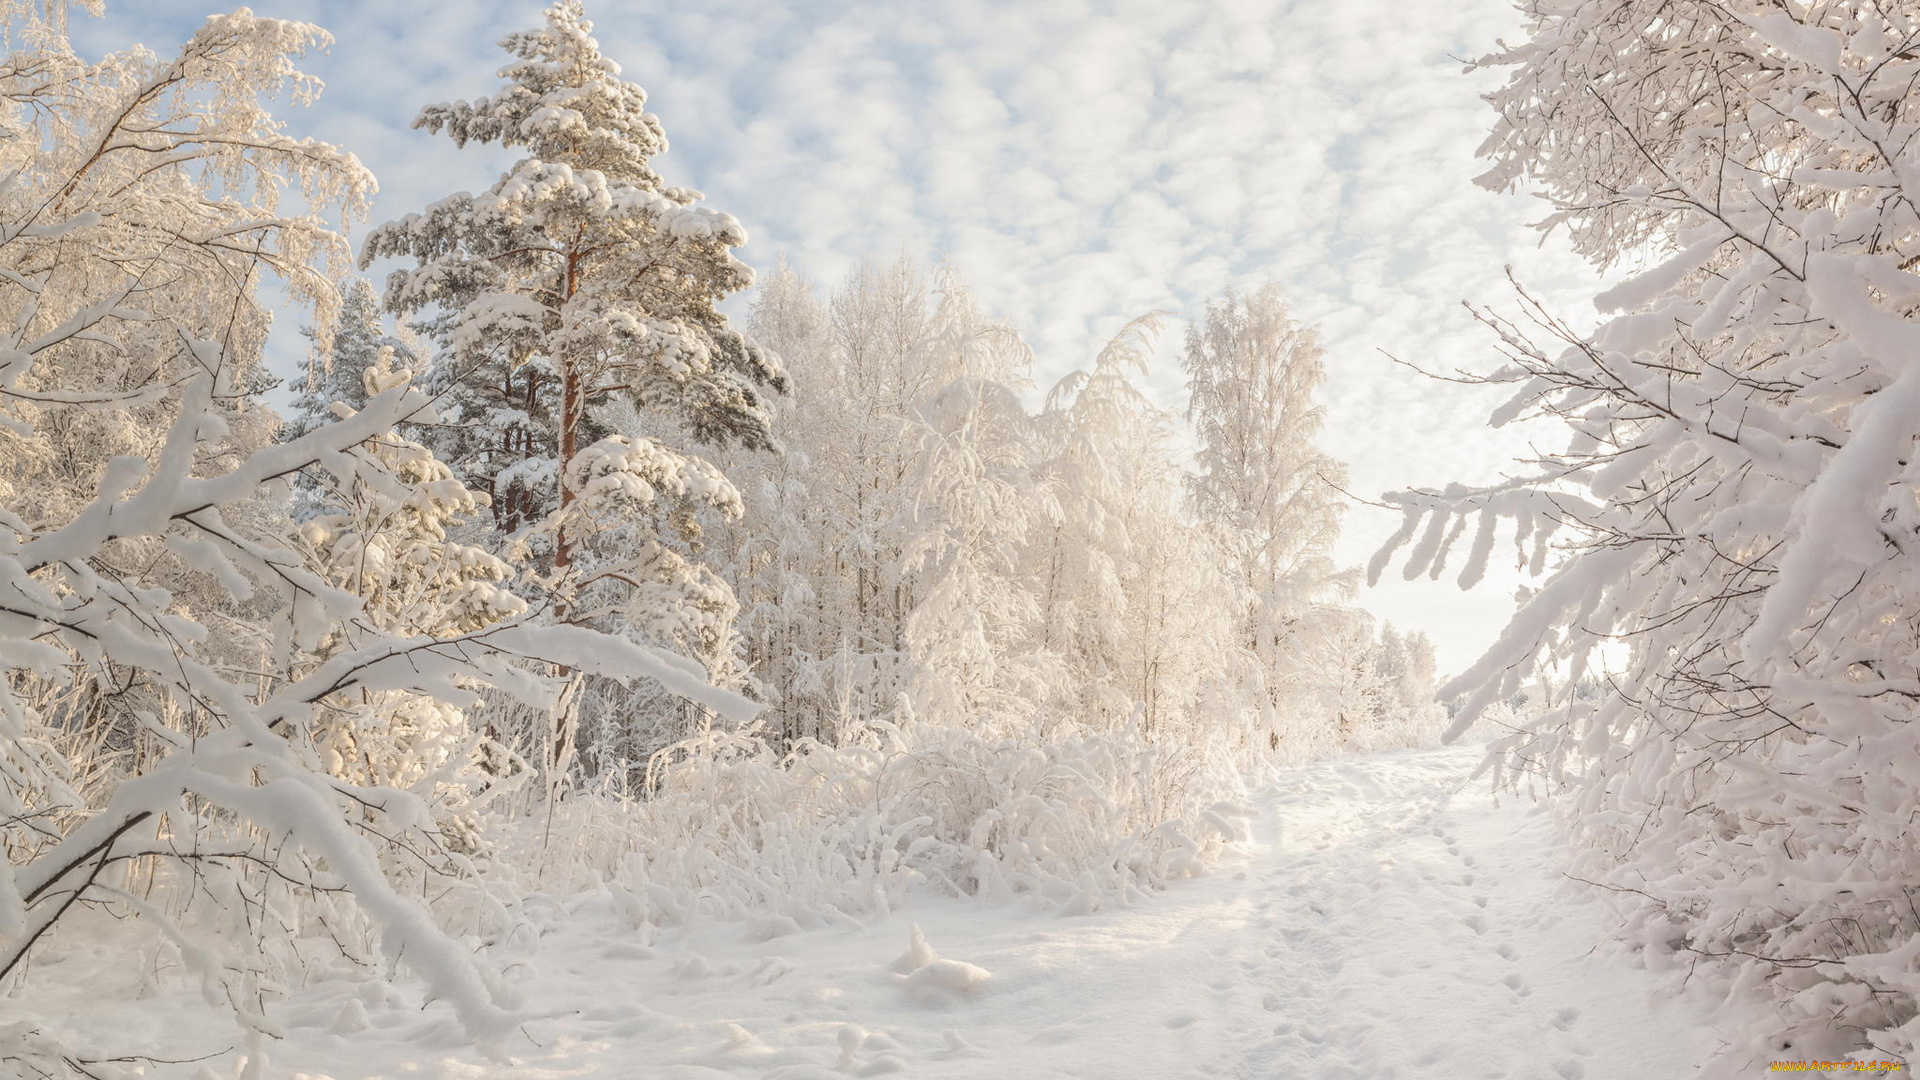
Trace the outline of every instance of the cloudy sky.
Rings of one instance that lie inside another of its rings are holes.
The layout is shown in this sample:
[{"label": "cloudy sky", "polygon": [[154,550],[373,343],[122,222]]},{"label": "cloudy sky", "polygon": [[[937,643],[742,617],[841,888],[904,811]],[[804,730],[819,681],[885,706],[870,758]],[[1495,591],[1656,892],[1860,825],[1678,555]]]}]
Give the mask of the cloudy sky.
[{"label": "cloudy sky", "polygon": [[[958,267],[984,305],[1022,329],[1036,352],[1040,386],[1081,365],[1128,317],[1154,309],[1188,313],[1227,286],[1279,281],[1303,319],[1321,325],[1329,370],[1326,448],[1350,464],[1355,493],[1494,479],[1529,435],[1484,427],[1498,394],[1425,380],[1383,358],[1382,351],[1437,369],[1486,368],[1493,352],[1459,302],[1507,303],[1506,266],[1575,320],[1588,314],[1595,279],[1559,245],[1528,228],[1540,204],[1476,189],[1474,153],[1492,117],[1479,95],[1499,83],[1499,72],[1465,73],[1461,58],[1481,55],[1519,26],[1509,0],[1109,0],[588,0],[602,46],[647,90],[673,144],[661,171],[743,221],[752,237],[743,257],[765,268],[783,253],[818,281],[834,283],[860,260],[944,256]],[[379,178],[378,222],[451,192],[486,188],[510,158],[409,130],[420,104],[491,92],[502,33],[538,23],[539,0],[256,0],[256,12],[320,23],[338,42],[306,65],[329,84],[320,105],[288,116],[291,128],[353,149]],[[1452,669],[1489,643],[1512,605],[1512,573],[1463,595],[1450,581],[1404,583],[1395,571],[1362,602],[1395,623],[1427,630]],[[78,45],[89,52],[141,40],[159,50],[184,38],[218,0],[108,0],[109,18],[74,27]],[[1362,506],[1350,512],[1340,556],[1360,564],[1397,523],[1395,515]],[[1182,404],[1174,329],[1153,389],[1167,406]]]}]

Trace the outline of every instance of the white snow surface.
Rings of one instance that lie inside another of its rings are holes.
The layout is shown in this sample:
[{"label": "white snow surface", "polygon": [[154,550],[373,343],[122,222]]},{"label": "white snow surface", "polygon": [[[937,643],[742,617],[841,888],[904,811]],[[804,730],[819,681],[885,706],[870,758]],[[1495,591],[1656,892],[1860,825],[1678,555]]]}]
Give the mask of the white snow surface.
[{"label": "white snow surface", "polygon": [[[1603,947],[1603,909],[1560,875],[1564,857],[1551,815],[1522,799],[1496,799],[1468,777],[1483,750],[1471,746],[1354,757],[1278,772],[1258,796],[1254,835],[1212,873],[1134,903],[1075,915],[926,895],[873,925],[768,934],[761,923],[710,922],[683,929],[637,931],[603,891],[551,903],[541,938],[506,975],[525,994],[527,1019],[493,1057],[471,1047],[445,1004],[421,1004],[417,984],[350,970],[297,990],[274,1011],[287,1036],[267,1046],[267,1077],[676,1080],[822,1080],[894,1074],[916,1077],[1260,1078],[1330,1080],[1432,1077],[1589,1080],[1690,1076],[1721,1044],[1708,1017],[1719,998],[1701,979],[1683,986]],[[50,947],[40,981],[62,988],[31,1004],[51,1028],[83,1045],[178,1058],[201,1056],[237,1042],[195,993],[170,980],[136,1000],[137,962],[103,938]],[[150,1066],[149,1077],[232,1076],[239,1050],[207,1061]]]}]

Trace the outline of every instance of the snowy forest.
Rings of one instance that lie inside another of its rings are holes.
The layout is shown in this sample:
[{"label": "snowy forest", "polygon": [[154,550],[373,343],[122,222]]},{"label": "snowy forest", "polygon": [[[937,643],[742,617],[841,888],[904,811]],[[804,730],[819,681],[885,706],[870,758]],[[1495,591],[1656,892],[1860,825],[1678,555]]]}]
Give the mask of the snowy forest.
[{"label": "snowy forest", "polygon": [[[301,133],[327,31],[243,9],[207,18],[189,38],[92,55],[76,44],[80,22],[119,17],[95,0],[0,0],[8,31],[0,113],[0,1074],[29,1078],[1103,1076],[1740,1076],[1820,1062],[1894,1072],[1920,1044],[1920,589],[1907,548],[1920,543],[1920,147],[1920,7],[1895,3],[1526,1],[1523,40],[1483,43],[1482,187],[1533,195],[1550,232],[1606,278],[1589,319],[1528,289],[1467,297],[1484,355],[1411,362],[1505,404],[1456,425],[1526,425],[1540,448],[1496,481],[1364,492],[1325,446],[1329,351],[1279,275],[1256,275],[1180,311],[1135,311],[1084,357],[1043,357],[967,284],[995,268],[919,254],[870,256],[838,281],[809,278],[804,253],[753,252],[741,220],[659,172],[667,131],[578,0],[537,7],[439,102],[410,102],[411,139],[472,161],[423,206],[391,207],[353,149]],[[1430,637],[1369,610],[1369,584],[1390,575],[1485,588],[1490,567],[1525,577],[1511,617],[1478,661],[1445,676]],[[1384,506],[1399,525],[1364,568],[1336,553],[1344,522]]]}]

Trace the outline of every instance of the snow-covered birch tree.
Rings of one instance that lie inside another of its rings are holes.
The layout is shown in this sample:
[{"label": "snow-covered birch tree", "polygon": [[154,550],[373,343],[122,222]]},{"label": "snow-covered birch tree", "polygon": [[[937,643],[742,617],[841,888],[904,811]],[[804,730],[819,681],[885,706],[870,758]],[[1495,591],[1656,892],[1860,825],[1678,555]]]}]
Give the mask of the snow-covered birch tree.
[{"label": "snow-covered birch tree", "polygon": [[1059,665],[1049,681],[1050,708],[1082,725],[1109,728],[1135,721],[1147,739],[1189,737],[1202,687],[1232,680],[1240,615],[1211,530],[1195,526],[1183,507],[1183,475],[1172,447],[1174,418],[1154,405],[1134,380],[1147,377],[1161,319],[1151,314],[1134,320],[1104,346],[1089,368],[1069,374],[1053,387],[1036,422],[1043,508],[1027,532],[1025,559],[1038,609],[1033,649]]},{"label": "snow-covered birch tree", "polygon": [[[1919,501],[1920,361],[1920,141],[1920,19],[1910,6],[1861,2],[1750,4],[1608,2],[1527,6],[1527,40],[1484,60],[1511,70],[1487,144],[1489,187],[1532,186],[1554,206],[1547,222],[1597,265],[1643,268],[1596,300],[1613,317],[1587,335],[1524,296],[1519,316],[1480,315],[1498,335],[1508,362],[1485,379],[1514,390],[1494,422],[1541,414],[1565,422],[1569,442],[1509,483],[1483,489],[1400,493],[1406,524],[1375,561],[1375,574],[1410,540],[1409,574],[1447,560],[1454,539],[1473,529],[1462,582],[1478,580],[1503,518],[1518,522],[1519,560],[1540,571],[1552,535],[1560,554],[1489,653],[1442,691],[1466,696],[1454,734],[1531,679],[1550,673],[1556,696],[1544,713],[1498,744],[1509,770],[1567,790],[1586,852],[1573,871],[1626,903],[1626,934],[1656,955],[1674,951],[1729,962],[1745,984],[1769,982],[1778,990],[1780,1023],[1730,1052],[1728,1076],[1769,1058],[1913,1057],[1920,1046],[1920,925],[1909,884],[1920,870],[1911,817],[1920,794],[1917,656],[1920,652]],[[1590,671],[1601,674],[1603,694],[1575,693]]]},{"label": "snow-covered birch tree", "polygon": [[1018,335],[979,310],[950,267],[941,266],[931,336],[919,352],[913,374],[931,388],[909,415],[912,451],[905,477],[901,560],[911,600],[900,629],[908,657],[907,693],[917,713],[961,726],[1023,725],[1032,696],[1018,691],[1028,680],[1015,650],[1033,616],[1034,604],[1020,572],[1017,554],[1033,517],[1031,420],[1018,395],[1031,354]]},{"label": "snow-covered birch tree", "polygon": [[1253,657],[1266,700],[1268,735],[1274,741],[1319,739],[1339,708],[1320,662],[1332,641],[1346,634],[1356,613],[1337,604],[1351,592],[1351,576],[1337,569],[1331,557],[1343,510],[1344,467],[1314,446],[1324,415],[1313,396],[1326,375],[1316,332],[1295,322],[1277,286],[1269,284],[1247,296],[1230,292],[1190,325],[1185,356],[1189,395],[1187,416],[1199,446],[1190,490],[1195,516],[1218,534],[1232,579],[1243,596],[1238,645]]},{"label": "snow-covered birch tree", "polygon": [[793,397],[779,405],[777,432],[787,457],[743,464],[753,476],[731,573],[746,585],[755,667],[766,671],[783,730],[796,737],[832,738],[835,731],[896,715],[904,693],[918,715],[964,726],[1029,714],[1030,674],[1007,662],[1033,610],[1020,564],[1021,546],[1033,516],[1031,419],[1019,399],[1021,371],[1029,355],[1015,333],[979,312],[956,275],[942,268],[933,291],[909,263],[857,270],[822,309],[796,275],[779,275],[762,294],[753,319],[757,334],[780,344],[794,384]]}]

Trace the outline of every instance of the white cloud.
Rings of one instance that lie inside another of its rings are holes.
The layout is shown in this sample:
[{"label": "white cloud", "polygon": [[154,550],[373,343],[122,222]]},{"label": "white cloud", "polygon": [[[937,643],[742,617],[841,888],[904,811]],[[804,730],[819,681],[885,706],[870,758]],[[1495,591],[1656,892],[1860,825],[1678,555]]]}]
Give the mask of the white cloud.
[{"label": "white cloud", "polygon": [[[1511,262],[1550,304],[1584,316],[1592,275],[1523,225],[1534,205],[1473,188],[1474,152],[1492,116],[1477,96],[1498,82],[1494,71],[1465,76],[1455,56],[1478,55],[1517,26],[1508,0],[1288,2],[1281,0],[952,0],[948,3],[588,0],[603,45],[649,92],[673,144],[661,167],[749,226],[748,261],[769,266],[780,251],[829,284],[861,260],[940,252],[960,266],[984,305],[1022,326],[1037,352],[1041,386],[1090,358],[1103,336],[1145,309],[1190,310],[1228,285],[1279,280],[1304,318],[1322,324],[1329,362],[1327,448],[1350,463],[1356,492],[1489,479],[1526,443],[1520,433],[1486,430],[1487,392],[1422,380],[1378,355],[1378,349],[1436,368],[1485,368],[1492,350],[1458,301],[1506,301],[1503,267]],[[340,0],[255,0],[256,11],[321,22],[340,42],[310,66],[331,84],[323,104],[293,126],[353,148],[382,180],[376,220],[414,209],[452,189],[485,187],[507,159],[407,130],[420,103],[490,92],[500,33],[537,21],[537,4]],[[1511,604],[1511,574],[1495,589],[1464,597],[1449,584],[1388,582],[1365,598],[1382,615],[1434,634],[1446,665],[1461,665],[1491,638]],[[83,46],[143,38],[161,46],[191,29],[205,0],[123,0],[110,25],[81,28]],[[1361,507],[1351,515],[1341,555],[1359,562],[1396,522]],[[1182,398],[1173,333],[1153,389],[1169,405]]]}]

